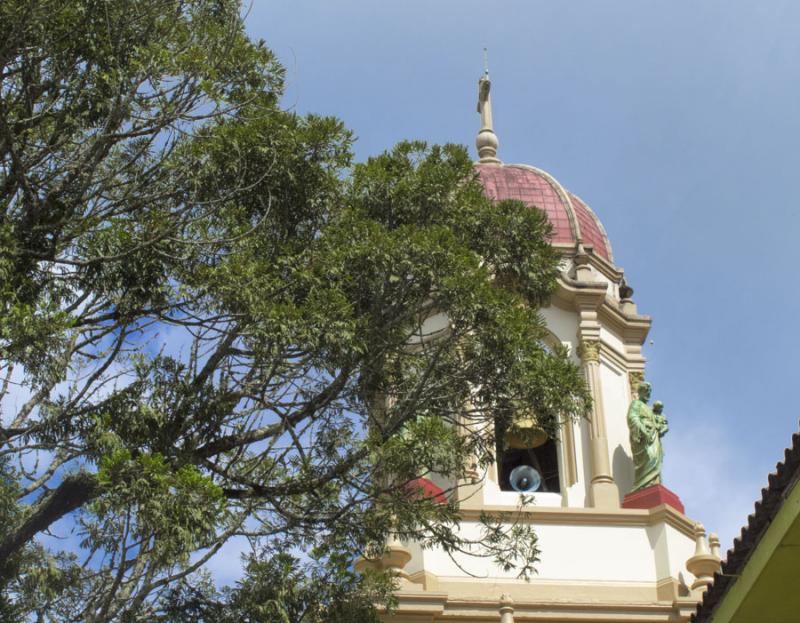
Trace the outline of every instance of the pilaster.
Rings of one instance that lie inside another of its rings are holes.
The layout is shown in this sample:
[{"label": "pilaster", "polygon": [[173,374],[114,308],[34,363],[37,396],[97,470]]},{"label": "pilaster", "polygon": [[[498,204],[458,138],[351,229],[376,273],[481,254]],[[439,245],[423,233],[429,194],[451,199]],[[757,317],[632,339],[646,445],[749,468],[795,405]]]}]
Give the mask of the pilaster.
[{"label": "pilaster", "polygon": [[586,377],[587,385],[592,397],[592,409],[590,421],[590,440],[591,466],[590,497],[593,508],[619,508],[619,492],[611,472],[602,393],[602,385],[600,381],[600,345],[597,339],[582,339],[578,353],[581,359]]},{"label": "pilaster", "polygon": [[[481,508],[484,503],[484,485],[483,478],[487,475],[479,473],[478,460],[475,455],[470,455],[467,459],[464,476],[458,480],[455,492],[460,508],[465,509]],[[477,434],[473,420],[465,415],[475,408],[470,401],[465,406],[465,412],[460,419],[460,430],[463,435]]]}]

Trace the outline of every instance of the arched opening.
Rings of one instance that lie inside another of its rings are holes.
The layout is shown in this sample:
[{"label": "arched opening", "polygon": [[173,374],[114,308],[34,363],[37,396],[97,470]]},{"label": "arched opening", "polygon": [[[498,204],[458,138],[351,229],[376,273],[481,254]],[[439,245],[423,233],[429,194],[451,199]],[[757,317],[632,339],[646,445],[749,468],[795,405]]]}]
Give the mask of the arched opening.
[{"label": "arched opening", "polygon": [[[549,438],[543,443],[536,443],[524,448],[507,446],[505,426],[497,421],[495,425],[496,441],[496,471],[498,485],[502,491],[512,491],[561,493],[562,482],[559,461],[559,445],[565,440]],[[548,331],[543,341],[543,346],[547,352],[562,346],[556,335]],[[515,482],[515,474],[519,477],[522,473],[523,483],[531,488],[519,489],[520,481]],[[570,442],[572,441],[571,430],[567,424],[562,432],[566,432]],[[535,470],[535,475],[525,471],[526,466]],[[567,476],[567,487],[571,479]]]},{"label": "arched opening", "polygon": [[[542,444],[536,447],[520,448],[512,448],[507,445],[505,428],[499,421],[496,425],[496,450],[498,483],[501,491],[518,491],[526,493],[542,492],[561,493],[561,485],[558,454],[558,440],[548,439]],[[520,487],[519,477],[527,475],[524,470],[526,466],[535,469],[535,474],[528,473],[528,477],[533,476],[533,480],[539,480],[538,484],[527,482],[521,483],[528,486]]]},{"label": "arched opening", "polygon": [[542,445],[536,448],[515,449],[507,448],[500,454],[501,458],[499,463],[500,487],[502,491],[510,491],[517,490],[511,480],[511,476],[516,468],[524,466],[532,466],[541,477],[541,481],[538,487],[529,492],[542,492],[561,493],[557,446],[555,440],[549,439]]}]

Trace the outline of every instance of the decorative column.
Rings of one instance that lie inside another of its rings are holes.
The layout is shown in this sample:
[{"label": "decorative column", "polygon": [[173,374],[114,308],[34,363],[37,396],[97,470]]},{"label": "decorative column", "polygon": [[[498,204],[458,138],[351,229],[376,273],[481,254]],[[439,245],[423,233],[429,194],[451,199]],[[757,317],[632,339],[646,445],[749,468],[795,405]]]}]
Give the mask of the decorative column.
[{"label": "decorative column", "polygon": [[499,610],[500,616],[500,623],[514,623],[514,610],[512,598],[507,593],[503,593],[500,599],[500,606]]},{"label": "decorative column", "polygon": [[622,313],[629,316],[633,315],[637,315],[637,308],[632,298],[634,291],[627,283],[623,277],[620,282],[618,290],[619,294],[619,308]]},{"label": "decorative column", "polygon": [[692,590],[705,591],[714,583],[714,574],[720,570],[721,562],[719,555],[719,538],[712,534],[715,538],[712,544],[712,551],[710,551],[705,538],[706,534],[704,526],[697,522],[694,529],[696,544],[695,552],[693,556],[686,561],[686,567],[688,571],[694,575],[696,579],[691,586]]},{"label": "decorative column", "polygon": [[373,569],[378,571],[385,570],[391,570],[395,572],[401,585],[404,586],[410,584],[409,575],[404,569],[405,565],[409,562],[412,556],[409,550],[401,543],[396,534],[391,533],[387,538],[384,550],[380,558],[371,559],[363,557],[357,558],[354,562],[354,567],[357,572],[362,573],[367,569]]},{"label": "decorative column", "polygon": [[[484,487],[483,476],[489,477],[484,467],[483,474],[479,471],[478,458],[474,453],[470,453],[466,458],[463,477],[458,479],[453,496],[458,502],[460,508],[476,510],[482,509],[484,505]],[[471,402],[467,402],[462,413],[459,418],[459,433],[465,436],[482,434],[476,427],[475,421],[468,415],[475,408]]]},{"label": "decorative column", "polygon": [[399,576],[401,580],[408,580],[408,575],[404,570],[405,565],[411,560],[411,553],[400,541],[395,534],[391,534],[387,540],[385,551],[381,560],[382,566],[386,569],[392,570]]},{"label": "decorative column", "polygon": [[709,543],[711,554],[721,561],[720,545],[720,541],[719,536],[715,533],[709,533]]},{"label": "decorative column", "polygon": [[593,282],[594,278],[590,264],[590,260],[580,239],[578,239],[576,243],[576,252],[573,261],[576,282]]},{"label": "decorative column", "polygon": [[600,347],[599,340],[593,339],[585,339],[581,342],[578,352],[584,368],[588,388],[592,398],[592,409],[590,421],[591,483],[591,503],[594,508],[619,508],[619,491],[611,473],[601,384],[600,380],[599,359]]}]

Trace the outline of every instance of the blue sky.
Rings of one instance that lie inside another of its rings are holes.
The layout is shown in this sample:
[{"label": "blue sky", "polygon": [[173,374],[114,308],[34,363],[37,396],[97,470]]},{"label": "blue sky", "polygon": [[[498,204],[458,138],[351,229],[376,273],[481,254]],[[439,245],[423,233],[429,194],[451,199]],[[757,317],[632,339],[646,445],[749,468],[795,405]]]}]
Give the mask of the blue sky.
[{"label": "blue sky", "polygon": [[489,47],[495,127],[501,141],[499,155],[505,162],[534,164],[547,170],[595,209],[610,235],[617,263],[624,268],[640,311],[655,318],[646,353],[655,398],[663,400],[672,427],[666,442],[666,483],[682,497],[689,515],[719,532],[727,549],[799,424],[793,391],[800,385],[800,338],[794,323],[800,311],[797,186],[800,163],[800,3],[793,1],[652,1],[439,0],[392,2],[344,0],[254,0],[247,21],[251,34],[264,39],[288,68],[288,90],[283,104],[299,111],[339,116],[357,135],[356,153],[360,161],[407,138],[472,145],[477,128],[476,82],[482,70],[482,48]]}]

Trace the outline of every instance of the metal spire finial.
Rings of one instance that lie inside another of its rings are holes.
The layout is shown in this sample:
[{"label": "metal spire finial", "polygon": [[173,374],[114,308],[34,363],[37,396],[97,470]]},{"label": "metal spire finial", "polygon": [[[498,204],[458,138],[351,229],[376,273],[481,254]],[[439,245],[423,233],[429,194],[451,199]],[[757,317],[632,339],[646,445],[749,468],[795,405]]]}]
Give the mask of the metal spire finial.
[{"label": "metal spire finial", "polygon": [[496,157],[499,141],[493,130],[490,94],[491,83],[489,79],[488,60],[488,51],[484,47],[484,74],[479,81],[477,110],[481,117],[481,127],[476,139],[476,145],[479,157],[478,163],[502,164],[500,160]]}]

